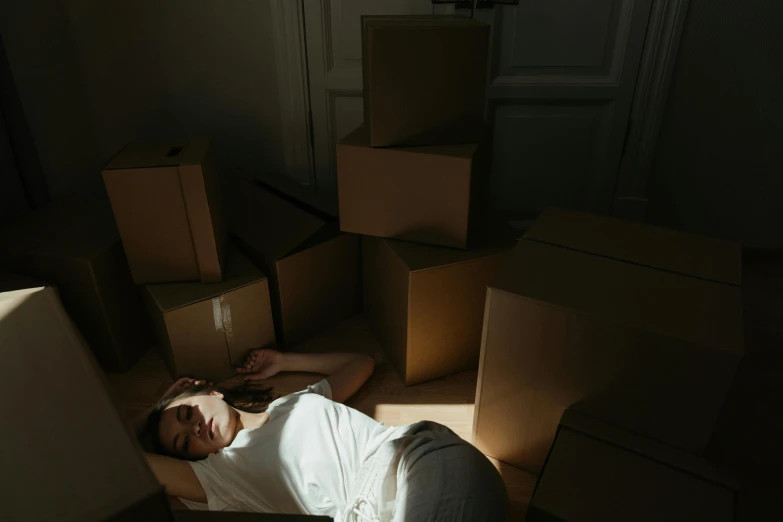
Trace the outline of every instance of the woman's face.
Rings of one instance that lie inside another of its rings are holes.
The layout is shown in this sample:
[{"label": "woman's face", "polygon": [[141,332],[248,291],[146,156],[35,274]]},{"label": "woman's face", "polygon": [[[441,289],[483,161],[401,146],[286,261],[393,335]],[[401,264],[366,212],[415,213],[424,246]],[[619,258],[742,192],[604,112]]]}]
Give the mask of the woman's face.
[{"label": "woman's face", "polygon": [[231,444],[236,435],[238,422],[238,412],[223,400],[223,395],[213,390],[208,394],[185,397],[172,401],[162,414],[159,430],[160,442],[169,452],[189,460],[196,460],[204,458]]}]

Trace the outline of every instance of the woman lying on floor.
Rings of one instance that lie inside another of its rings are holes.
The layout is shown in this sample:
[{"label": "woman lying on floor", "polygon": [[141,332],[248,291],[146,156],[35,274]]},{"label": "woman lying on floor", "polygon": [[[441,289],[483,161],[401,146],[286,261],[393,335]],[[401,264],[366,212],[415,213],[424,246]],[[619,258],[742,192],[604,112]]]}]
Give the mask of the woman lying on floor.
[{"label": "woman lying on floor", "polygon": [[269,389],[260,391],[255,401],[238,403],[231,392],[204,385],[202,381],[182,380],[152,410],[142,432],[142,442],[154,450],[146,455],[153,472],[169,494],[190,502],[206,503],[211,510],[325,515],[339,521],[505,521],[507,497],[501,478],[488,459],[446,427],[427,421],[400,427],[387,427],[342,403],[364,384],[375,368],[371,357],[354,354],[295,354],[263,349],[252,352],[241,370],[246,379],[266,379],[281,371],[300,371],[324,374],[328,377],[298,393],[272,400]]}]

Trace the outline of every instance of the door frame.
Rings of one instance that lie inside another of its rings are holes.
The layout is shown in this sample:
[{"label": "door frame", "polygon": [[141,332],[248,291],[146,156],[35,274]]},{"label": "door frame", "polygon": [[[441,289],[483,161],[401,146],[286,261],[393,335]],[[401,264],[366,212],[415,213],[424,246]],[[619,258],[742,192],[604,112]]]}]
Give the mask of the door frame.
[{"label": "door frame", "polygon": [[690,0],[654,0],[651,10],[646,37],[630,114],[626,140],[615,187],[613,216],[641,221],[645,220],[648,201],[647,191],[650,173],[655,156],[656,146],[679,48],[680,41]]},{"label": "door frame", "polygon": [[[641,220],[645,217],[647,205],[647,189],[657,141],[688,8],[689,0],[653,0],[630,116],[626,142],[616,182],[612,214],[620,217]],[[305,185],[316,187],[311,131],[312,133],[305,38],[303,1],[321,1],[325,7],[325,0],[270,0],[281,121],[284,162],[288,175]]]}]

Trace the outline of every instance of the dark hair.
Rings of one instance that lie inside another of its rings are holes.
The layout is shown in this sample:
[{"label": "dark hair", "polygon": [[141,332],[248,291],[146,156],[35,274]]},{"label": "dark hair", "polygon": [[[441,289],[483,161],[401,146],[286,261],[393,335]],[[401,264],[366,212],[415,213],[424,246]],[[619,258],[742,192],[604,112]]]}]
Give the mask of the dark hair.
[{"label": "dark hair", "polygon": [[243,385],[229,389],[208,385],[193,386],[179,393],[166,396],[159,400],[152,409],[137,435],[140,442],[145,451],[178,458],[182,458],[180,454],[173,454],[166,449],[161,442],[159,432],[162,414],[173,401],[182,398],[208,394],[214,390],[223,394],[223,400],[231,406],[239,410],[251,413],[259,413],[265,411],[271,402],[276,398],[273,394],[273,388],[253,388],[245,381]]}]

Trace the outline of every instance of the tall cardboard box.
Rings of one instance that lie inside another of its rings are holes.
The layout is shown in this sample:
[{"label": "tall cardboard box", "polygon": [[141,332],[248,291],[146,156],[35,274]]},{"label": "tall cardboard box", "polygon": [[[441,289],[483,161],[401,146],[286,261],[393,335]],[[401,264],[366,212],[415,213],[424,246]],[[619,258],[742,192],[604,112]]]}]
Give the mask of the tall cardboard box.
[{"label": "tall cardboard box", "polygon": [[232,181],[230,192],[231,234],[239,246],[268,275],[278,344],[283,347],[298,343],[356,313],[360,310],[359,240],[357,236],[340,232],[332,208],[327,204],[321,204],[312,194],[309,201],[297,198],[300,187],[292,187],[292,181],[267,176],[259,179],[237,178]]},{"label": "tall cardboard box", "polygon": [[0,233],[0,267],[33,277],[57,286],[64,305],[82,333],[101,366],[108,371],[126,371],[150,348],[147,323],[138,289],[134,286],[104,188],[99,185],[92,185],[47,207],[28,214],[21,219],[7,225]]},{"label": "tall cardboard box", "polygon": [[526,520],[530,522],[590,522],[599,520],[606,522],[730,522],[735,520],[738,486],[736,481],[700,458],[634,435],[575,412],[567,411],[563,417],[550,453],[531,500]]},{"label": "tall cardboard box", "polygon": [[[0,293],[0,343],[3,355],[0,376],[9,393],[1,394],[0,405],[4,421],[3,449],[0,464],[8,479],[3,481],[3,519],[17,521],[63,521],[142,520],[153,522],[172,520],[164,492],[150,471],[133,437],[120,417],[107,392],[102,373],[61,304],[56,290],[49,287],[28,287],[22,284],[19,289]],[[5,289],[12,287],[7,278],[0,274]]]},{"label": "tall cardboard box", "polygon": [[103,176],[134,280],[137,284],[197,280],[207,283],[222,281],[223,226],[220,209],[220,186],[209,145],[205,139],[185,142],[132,143],[120,152],[104,169]]},{"label": "tall cardboard box", "polygon": [[144,287],[148,305],[155,327],[159,346],[172,373],[176,376],[191,376],[219,382],[235,375],[235,368],[241,365],[250,350],[270,345],[275,342],[267,279],[257,267],[234,247],[228,250],[224,282],[205,284],[188,282],[148,285]]},{"label": "tall cardboard box", "polygon": [[468,18],[437,17],[363,16],[362,21],[362,52],[364,116],[371,146],[433,145],[478,142],[483,120],[489,39],[489,25]]},{"label": "tall cardboard box", "polygon": [[475,144],[375,149],[370,146],[366,129],[361,126],[337,144],[337,164],[338,190],[341,230],[361,234],[457,248],[467,248],[475,219],[482,208],[485,196],[488,171],[485,152],[486,147]]},{"label": "tall cardboard box", "polygon": [[502,248],[491,248],[467,251],[440,248],[366,236],[362,240],[364,313],[387,355],[407,386],[476,367],[478,363],[486,286],[494,272],[509,250]]},{"label": "tall cardboard box", "polygon": [[474,443],[486,454],[536,474],[540,471],[564,410],[569,407],[633,432],[696,454],[704,450],[744,352],[740,279],[741,252],[739,244],[578,212],[555,209],[544,211],[491,281],[487,294],[474,424]]}]

